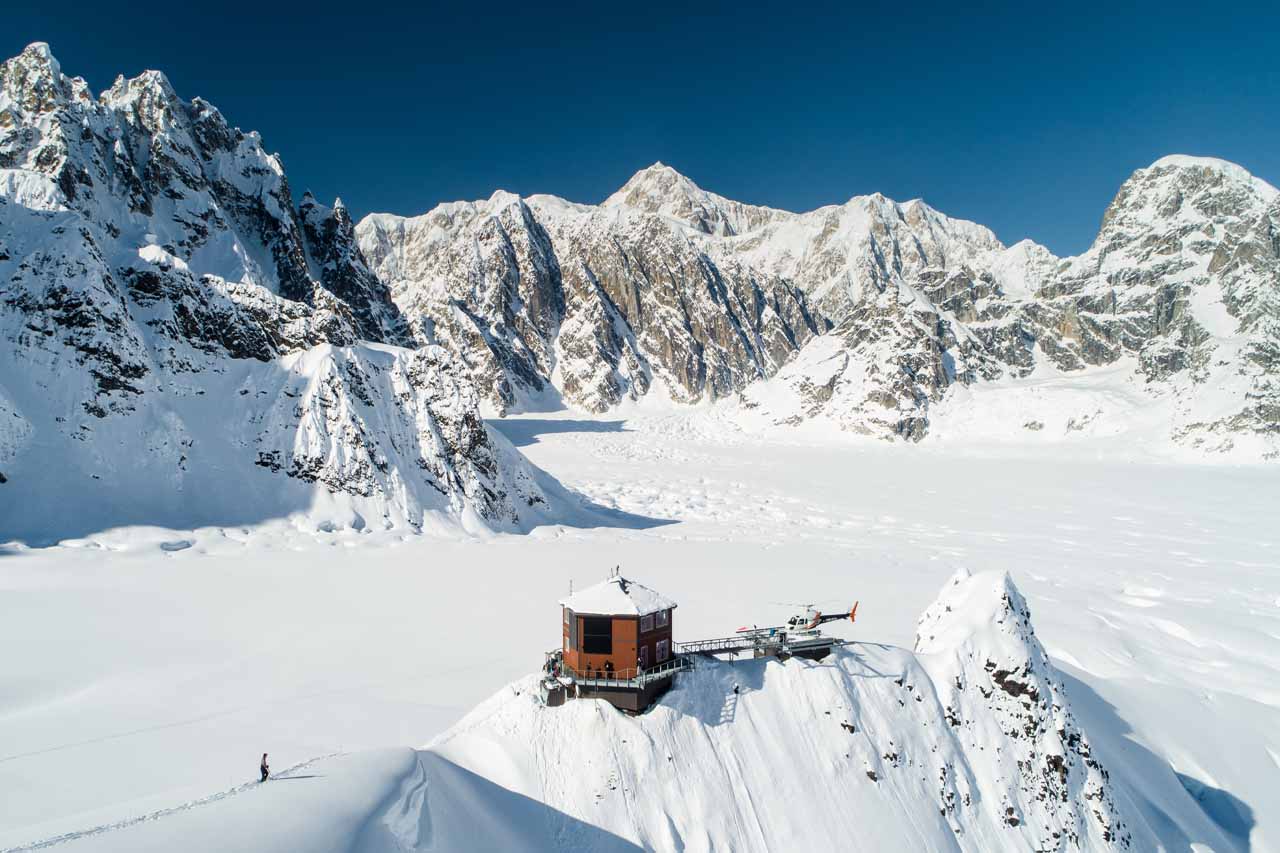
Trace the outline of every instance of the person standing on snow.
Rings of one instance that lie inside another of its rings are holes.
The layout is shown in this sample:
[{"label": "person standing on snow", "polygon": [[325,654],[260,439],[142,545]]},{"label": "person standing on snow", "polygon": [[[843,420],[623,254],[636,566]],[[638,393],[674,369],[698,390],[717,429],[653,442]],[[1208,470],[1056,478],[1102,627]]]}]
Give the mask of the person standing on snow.
[{"label": "person standing on snow", "polygon": [[265,782],[269,775],[269,767],[267,757],[267,753],[264,753],[262,757],[260,768],[261,776],[261,782]]}]

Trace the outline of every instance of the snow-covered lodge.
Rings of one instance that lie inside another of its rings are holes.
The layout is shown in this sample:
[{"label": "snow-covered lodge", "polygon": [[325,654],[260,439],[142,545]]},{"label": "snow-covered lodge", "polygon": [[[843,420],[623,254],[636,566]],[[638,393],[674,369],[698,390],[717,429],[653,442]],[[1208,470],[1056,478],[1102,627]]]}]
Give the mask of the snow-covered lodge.
[{"label": "snow-covered lodge", "polygon": [[627,712],[641,713],[669,688],[678,672],[691,669],[694,657],[750,653],[755,657],[804,657],[821,661],[843,640],[822,634],[821,625],[832,621],[856,618],[857,603],[848,612],[825,614],[809,606],[782,626],[742,629],[732,636],[674,643],[672,626],[675,602],[614,572],[606,580],[561,599],[562,639],[560,647],[548,653],[541,687],[542,699],[548,706],[560,706],[567,698],[600,698]]},{"label": "snow-covered lodge", "polygon": [[[617,574],[599,583],[574,593],[559,601],[562,608],[562,646],[549,665],[573,691],[573,695],[606,699],[620,709],[633,712],[643,711],[670,686],[676,672],[684,667],[682,660],[674,652],[672,640],[672,618],[676,603],[655,591]],[[550,696],[549,703],[554,704],[565,697]]]}]

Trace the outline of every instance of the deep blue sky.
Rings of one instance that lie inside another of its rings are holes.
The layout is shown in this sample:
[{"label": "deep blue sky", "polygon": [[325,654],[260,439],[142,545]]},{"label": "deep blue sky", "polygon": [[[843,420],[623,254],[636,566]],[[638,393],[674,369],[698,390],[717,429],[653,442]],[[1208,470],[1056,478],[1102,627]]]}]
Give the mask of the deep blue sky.
[{"label": "deep blue sky", "polygon": [[813,3],[717,4],[453,2],[444,7],[345,3],[329,12],[320,4],[20,2],[0,12],[4,57],[37,39],[50,42],[64,69],[101,90],[119,73],[164,70],[181,96],[209,99],[237,126],[261,131],[269,149],[281,152],[296,197],[309,188],[324,199],[340,194],[357,216],[375,210],[412,214],[445,200],[482,198],[499,187],[524,194],[547,192],[586,202],[600,201],[638,169],[662,159],[710,190],[742,200],[800,211],[877,190],[899,200],[921,197],[944,212],[989,224],[1006,243],[1030,236],[1062,255],[1087,248],[1110,199],[1127,174],[1169,152],[1203,154],[1234,160],[1274,184],[1280,179],[1280,4],[1241,2],[1063,4],[1060,11],[1041,12],[1035,4],[910,3],[819,6]]}]

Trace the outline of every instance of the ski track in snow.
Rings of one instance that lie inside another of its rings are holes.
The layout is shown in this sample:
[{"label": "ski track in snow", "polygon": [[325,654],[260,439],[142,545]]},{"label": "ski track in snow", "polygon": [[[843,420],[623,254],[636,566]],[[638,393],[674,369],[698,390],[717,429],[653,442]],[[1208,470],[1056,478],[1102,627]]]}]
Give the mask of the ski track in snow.
[{"label": "ski track in snow", "polygon": [[[22,853],[26,851],[43,849],[105,833],[124,829],[211,804],[259,787],[264,783],[255,780],[194,800],[134,817],[78,831],[71,832],[23,845],[0,849],[0,853]],[[343,753],[332,753],[315,757],[293,765],[270,777],[270,780],[285,780],[290,774],[326,759],[335,757]]]}]

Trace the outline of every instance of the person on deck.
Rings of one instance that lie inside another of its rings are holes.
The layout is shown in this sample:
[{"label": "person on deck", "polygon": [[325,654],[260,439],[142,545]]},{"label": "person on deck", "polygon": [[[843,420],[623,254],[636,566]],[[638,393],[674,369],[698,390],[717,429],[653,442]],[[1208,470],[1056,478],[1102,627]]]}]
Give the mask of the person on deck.
[{"label": "person on deck", "polygon": [[605,664],[605,677],[609,679],[613,678],[614,669],[611,660],[607,660]]},{"label": "person on deck", "polygon": [[269,766],[267,758],[267,753],[264,753],[260,764],[261,782],[265,782],[269,775]]}]

